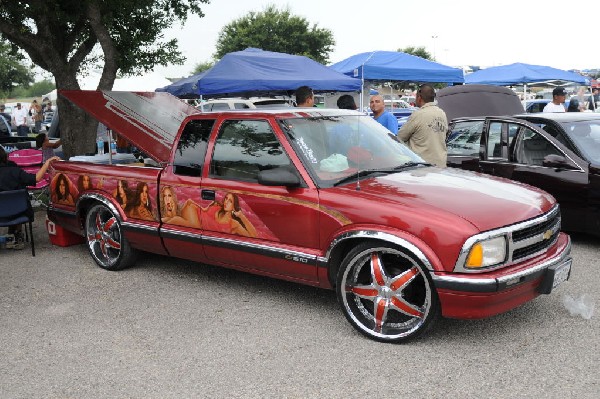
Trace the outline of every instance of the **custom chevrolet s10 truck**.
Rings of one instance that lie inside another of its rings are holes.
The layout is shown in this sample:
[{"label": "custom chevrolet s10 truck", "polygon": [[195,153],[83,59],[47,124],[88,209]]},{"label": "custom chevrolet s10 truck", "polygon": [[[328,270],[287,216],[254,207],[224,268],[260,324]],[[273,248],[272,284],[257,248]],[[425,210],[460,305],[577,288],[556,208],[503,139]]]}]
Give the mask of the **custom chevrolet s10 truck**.
[{"label": "custom chevrolet s10 truck", "polygon": [[572,262],[570,237],[561,231],[561,214],[555,199],[544,191],[522,184],[473,172],[429,166],[370,117],[355,111],[314,108],[265,109],[202,113],[167,93],[80,91],[64,91],[59,93],[126,139],[153,160],[153,164],[99,165],[89,156],[86,162],[70,161],[53,162],[49,219],[67,230],[85,236],[90,255],[101,268],[118,271],[133,264],[139,250],[171,256],[335,290],[344,316],[357,331],[372,339],[385,342],[403,342],[421,335],[440,316],[454,318],[484,318],[510,310],[548,292],[569,278]]}]

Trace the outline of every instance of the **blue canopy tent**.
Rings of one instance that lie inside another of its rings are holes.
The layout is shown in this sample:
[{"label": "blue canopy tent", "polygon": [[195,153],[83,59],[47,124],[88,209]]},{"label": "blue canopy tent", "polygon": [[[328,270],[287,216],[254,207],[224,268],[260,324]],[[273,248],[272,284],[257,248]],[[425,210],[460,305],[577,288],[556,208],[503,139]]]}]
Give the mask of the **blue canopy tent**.
[{"label": "blue canopy tent", "polygon": [[502,86],[506,86],[522,84],[540,83],[552,81],[557,81],[572,82],[588,86],[590,85],[590,80],[579,74],[567,71],[546,66],[534,65],[519,63],[512,64],[487,68],[466,75],[464,80],[466,84],[484,84]]},{"label": "blue canopy tent", "polygon": [[[499,86],[523,85],[525,94],[528,84],[558,86],[565,83],[575,83],[586,86],[592,85],[590,79],[576,73],[546,66],[534,65],[522,63],[515,63],[507,65],[499,66],[483,69],[465,76],[465,84],[483,84]],[[527,103],[527,98],[525,98],[525,108]]]},{"label": "blue canopy tent", "polygon": [[462,69],[447,66],[402,52],[386,51],[374,51],[354,55],[344,60],[331,65],[330,68],[346,75],[365,80],[403,81],[422,82],[449,83],[464,83],[464,78]]},{"label": "blue canopy tent", "polygon": [[360,80],[339,73],[307,57],[267,51],[254,48],[247,48],[246,50],[228,53],[210,69],[200,74],[183,79],[172,84],[156,90],[168,92],[182,98],[226,96],[233,95],[242,96],[259,95],[290,94],[300,86],[307,85],[317,92],[332,91],[358,91],[362,88]]},{"label": "blue canopy tent", "polygon": [[[346,75],[361,79],[361,92],[365,80],[398,81],[459,84],[464,82],[464,75],[462,69],[451,67],[402,52],[388,51],[375,51],[357,54],[334,64],[330,65],[330,68]],[[361,95],[361,110],[363,100]]]}]

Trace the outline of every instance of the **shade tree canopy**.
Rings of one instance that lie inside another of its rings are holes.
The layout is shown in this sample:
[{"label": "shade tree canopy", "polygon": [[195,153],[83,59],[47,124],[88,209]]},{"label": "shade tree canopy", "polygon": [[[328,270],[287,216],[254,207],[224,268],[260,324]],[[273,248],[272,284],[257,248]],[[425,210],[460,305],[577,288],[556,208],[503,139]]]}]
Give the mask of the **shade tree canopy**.
[{"label": "shade tree canopy", "polygon": [[271,5],[261,12],[250,12],[246,15],[231,22],[220,31],[214,56],[217,60],[222,58],[225,54],[250,48],[258,48],[268,51],[299,55],[308,57],[322,64],[327,64],[329,55],[333,49],[335,43],[332,32],[328,29],[320,28],[315,24],[311,25],[305,18],[292,15],[289,9],[278,10],[275,6]]},{"label": "shade tree canopy", "polygon": [[[178,49],[176,39],[168,40],[164,38],[163,31],[178,21],[184,22],[191,12],[203,17],[200,5],[210,0],[47,0],[28,2],[2,2],[0,9],[0,32],[9,41],[27,53],[31,61],[54,76],[57,89],[79,89],[77,77],[90,68],[98,68],[103,71],[97,89],[110,90],[118,74],[125,76],[152,70],[155,65],[182,64],[185,59]],[[67,156],[94,151],[96,121],[59,96],[58,105],[61,110],[61,131],[64,151]]]}]

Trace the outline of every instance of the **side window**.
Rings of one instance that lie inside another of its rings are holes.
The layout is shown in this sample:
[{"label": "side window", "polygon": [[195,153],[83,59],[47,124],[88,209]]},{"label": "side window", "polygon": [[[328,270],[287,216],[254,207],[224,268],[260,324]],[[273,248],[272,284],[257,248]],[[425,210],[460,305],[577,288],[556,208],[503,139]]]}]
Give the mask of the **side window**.
[{"label": "side window", "polygon": [[268,121],[262,120],[227,120],[221,126],[215,146],[210,167],[210,176],[215,177],[220,177],[234,180],[257,181],[259,171],[284,166],[291,166],[291,162],[274,133]]},{"label": "side window", "polygon": [[227,103],[213,103],[212,106],[211,111],[229,110],[229,104]]},{"label": "side window", "polygon": [[502,123],[498,122],[492,122],[490,124],[488,136],[487,141],[487,159],[496,159],[502,157]]},{"label": "side window", "polygon": [[248,109],[250,108],[247,104],[243,103],[234,103],[234,108],[237,109]]},{"label": "side window", "polygon": [[447,141],[447,151],[448,155],[460,155],[479,156],[480,142],[484,124],[484,121],[470,121],[468,122],[458,122],[452,126]]},{"label": "side window", "polygon": [[523,133],[517,138],[515,151],[516,157],[516,161],[519,163],[530,165],[542,166],[544,157],[550,154],[561,154],[555,146],[539,133],[529,129],[524,129]]},{"label": "side window", "polygon": [[185,127],[181,135],[175,154],[173,164],[173,170],[175,174],[187,176],[201,176],[201,173],[206,152],[208,140],[215,121],[215,120],[204,119],[190,121]]}]

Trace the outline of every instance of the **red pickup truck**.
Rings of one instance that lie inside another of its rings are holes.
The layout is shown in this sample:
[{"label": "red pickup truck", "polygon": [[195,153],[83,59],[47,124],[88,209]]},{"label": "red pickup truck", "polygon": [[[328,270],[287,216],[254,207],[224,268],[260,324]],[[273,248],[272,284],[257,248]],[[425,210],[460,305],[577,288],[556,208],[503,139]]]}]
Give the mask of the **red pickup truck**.
[{"label": "red pickup truck", "polygon": [[570,238],[561,231],[560,209],[552,196],[539,189],[495,177],[449,168],[438,168],[427,164],[366,115],[355,111],[324,109],[251,110],[202,113],[167,93],[152,93],[64,91],[59,93],[78,105],[154,160],[153,164],[108,165],[71,161],[55,162],[52,167],[51,198],[47,216],[61,227],[84,236],[91,256],[100,267],[115,271],[134,264],[137,251],[148,251],[335,290],[343,313],[353,327],[369,338],[385,342],[401,342],[420,336],[440,316],[456,318],[483,318],[513,309],[543,293],[549,293],[569,276],[571,267]]}]

